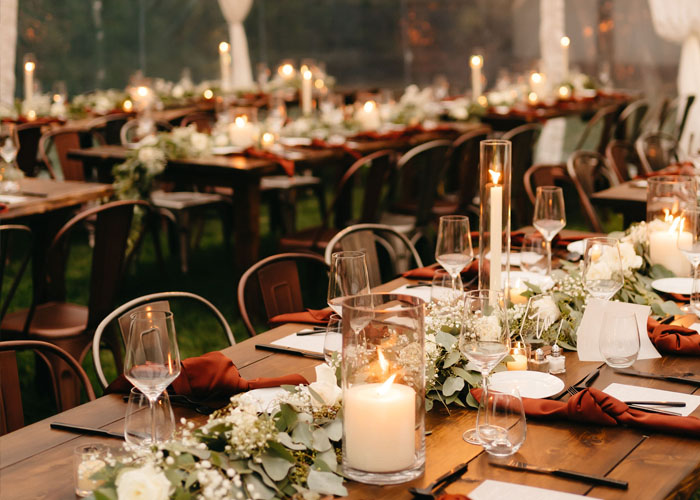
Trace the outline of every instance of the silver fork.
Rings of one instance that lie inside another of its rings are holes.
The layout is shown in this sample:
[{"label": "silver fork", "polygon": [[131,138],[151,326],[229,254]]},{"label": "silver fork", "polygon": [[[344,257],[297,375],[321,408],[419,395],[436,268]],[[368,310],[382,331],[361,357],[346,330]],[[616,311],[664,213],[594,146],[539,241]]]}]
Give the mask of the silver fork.
[{"label": "silver fork", "polygon": [[597,369],[588,374],[582,381],[576,384],[572,384],[552,398],[557,400],[566,394],[568,394],[571,396],[575,395],[590,386],[598,376],[603,365],[600,365]]}]

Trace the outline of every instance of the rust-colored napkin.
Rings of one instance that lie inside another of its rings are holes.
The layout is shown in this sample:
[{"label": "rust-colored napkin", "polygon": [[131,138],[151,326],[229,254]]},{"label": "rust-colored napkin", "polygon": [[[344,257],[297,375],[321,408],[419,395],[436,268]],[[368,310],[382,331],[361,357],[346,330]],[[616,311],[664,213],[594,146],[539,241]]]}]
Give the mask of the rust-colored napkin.
[{"label": "rust-colored napkin", "polygon": [[657,349],[661,352],[669,354],[695,356],[700,356],[700,335],[697,331],[678,325],[667,325],[661,324],[649,317],[647,324],[647,330],[650,339]]},{"label": "rust-colored napkin", "polygon": [[267,159],[275,162],[279,164],[285,171],[290,177],[294,175],[295,171],[295,165],[293,161],[289,160],[271,152],[252,147],[245,150],[245,154],[251,157],[263,159]]},{"label": "rust-colored napkin", "polygon": [[344,143],[340,144],[331,144],[326,141],[317,138],[312,140],[311,147],[325,149],[337,149],[341,150],[355,159],[360,159],[362,156],[362,154],[356,150],[348,146]]},{"label": "rust-colored napkin", "polygon": [[[700,419],[691,416],[687,417],[649,413],[639,410],[632,409],[623,402],[595,388],[588,388],[571,397],[566,403],[554,400],[523,398],[524,411],[528,417],[539,418],[551,420],[563,420],[607,426],[626,425],[634,427],[700,438]],[[482,389],[474,389],[470,392],[478,401],[481,397]]]},{"label": "rust-colored napkin", "polygon": [[306,309],[306,311],[282,314],[275,316],[269,320],[269,324],[298,323],[303,323],[321,325],[327,325],[330,317],[334,312],[333,310],[327,308],[320,310]]},{"label": "rust-colored napkin", "polygon": [[[602,234],[586,232],[567,232],[564,237],[560,234],[556,235],[552,242],[552,247],[566,248],[570,243],[590,237],[602,236],[600,235]],[[511,232],[511,247],[518,247],[522,246],[524,235],[534,233],[537,231],[528,231],[519,230]]]},{"label": "rust-colored napkin", "polygon": [[[181,373],[173,382],[170,387],[175,394],[190,396],[199,401],[210,399],[227,398],[234,394],[252,389],[291,385],[308,384],[307,380],[300,375],[294,374],[273,378],[260,378],[249,380],[242,378],[232,361],[220,352],[216,351],[204,355],[183,360],[181,364]],[[105,394],[114,393],[128,393],[133,385],[122,374],[105,389]]]},{"label": "rust-colored napkin", "polygon": [[[431,280],[434,276],[437,270],[442,269],[439,264],[432,264],[432,265],[407,271],[402,274],[403,277],[410,279],[422,279]],[[463,279],[473,277],[478,271],[478,260],[475,259],[468,267],[463,270],[461,274]]]},{"label": "rust-colored napkin", "polygon": [[3,203],[0,203],[0,213],[4,212],[8,210],[8,205]]}]

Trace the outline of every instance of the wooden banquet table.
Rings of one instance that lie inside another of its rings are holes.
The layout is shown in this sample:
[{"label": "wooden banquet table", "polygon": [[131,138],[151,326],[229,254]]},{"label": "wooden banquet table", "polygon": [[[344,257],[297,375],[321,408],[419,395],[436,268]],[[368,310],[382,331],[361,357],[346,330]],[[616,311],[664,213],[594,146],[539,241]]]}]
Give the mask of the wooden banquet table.
[{"label": "wooden banquet table", "polygon": [[[347,482],[350,498],[361,499],[385,498],[409,499],[408,485],[423,486],[457,464],[468,461],[470,466],[463,479],[446,488],[448,492],[467,494],[487,478],[607,499],[636,499],[689,498],[700,486],[700,440],[684,437],[619,427],[604,427],[566,422],[549,422],[531,419],[527,423],[527,439],[516,457],[531,464],[558,467],[630,481],[628,490],[613,489],[555,477],[492,467],[482,448],[462,441],[461,433],[475,425],[476,411],[457,408],[447,410],[436,406],[426,417],[426,430],[433,431],[426,438],[426,473],[415,481],[400,485],[380,487]],[[0,492],[5,499],[41,498],[73,499],[73,447],[97,441],[116,446],[120,441],[79,435],[50,429],[49,424],[54,421],[121,431],[126,407],[121,395],[112,394],[0,437]],[[312,382],[318,360],[255,349],[256,343],[267,343],[302,329],[305,325],[285,324],[222,351],[234,362],[244,378],[271,377],[298,372]],[[700,390],[690,385],[618,375],[603,364],[603,370],[592,386],[601,389],[613,381],[687,393],[696,393]],[[640,370],[668,374],[697,370],[697,358],[665,356],[659,359],[638,361],[634,366]],[[576,353],[567,353],[567,372],[561,376],[566,386],[579,381],[602,363],[579,362]],[[175,406],[176,418],[183,416],[202,422],[207,418]],[[408,282],[404,279],[398,279],[377,288],[386,292]],[[692,415],[700,416],[699,408]]]},{"label": "wooden banquet table", "polygon": [[633,222],[642,221],[646,219],[646,210],[647,192],[646,185],[637,180],[633,180],[593,193],[590,197],[593,204],[602,208],[609,208],[623,214],[624,222],[624,226],[627,227]]}]

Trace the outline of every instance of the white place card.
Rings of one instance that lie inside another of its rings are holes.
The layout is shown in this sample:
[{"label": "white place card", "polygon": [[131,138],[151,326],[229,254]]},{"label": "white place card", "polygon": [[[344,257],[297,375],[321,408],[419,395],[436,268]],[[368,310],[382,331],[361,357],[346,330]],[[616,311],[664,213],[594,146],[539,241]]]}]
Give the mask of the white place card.
[{"label": "white place card", "polygon": [[319,354],[323,354],[323,350],[325,337],[325,332],[319,332],[319,333],[308,335],[299,335],[293,334],[271,342],[271,344],[286,347],[319,353]]},{"label": "white place card", "polygon": [[640,351],[637,359],[647,359],[660,358],[661,356],[650,341],[647,332],[647,321],[650,311],[649,306],[590,298],[577,332],[577,348],[579,361],[604,361],[599,349],[599,339],[601,334],[606,334],[602,331],[604,313],[611,310],[622,313],[632,313],[636,316],[640,341]]},{"label": "white place card", "polygon": [[693,395],[671,391],[662,390],[616,383],[612,383],[602,391],[621,401],[654,401],[685,402],[687,406],[683,407],[649,406],[650,408],[663,410],[681,414],[683,416],[687,416],[694,412],[697,407],[700,406],[700,396]]},{"label": "white place card", "polygon": [[492,480],[485,480],[467,496],[471,500],[488,500],[514,498],[521,500],[571,500],[580,499],[597,500],[591,497],[534,487]]}]

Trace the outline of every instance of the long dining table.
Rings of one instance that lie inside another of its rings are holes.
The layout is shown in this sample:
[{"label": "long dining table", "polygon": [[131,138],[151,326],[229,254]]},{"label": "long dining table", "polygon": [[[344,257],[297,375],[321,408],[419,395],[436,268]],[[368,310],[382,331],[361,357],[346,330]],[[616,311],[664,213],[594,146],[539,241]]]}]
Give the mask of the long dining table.
[{"label": "long dining table", "polygon": [[[468,470],[462,478],[447,488],[447,492],[467,495],[486,479],[491,479],[605,499],[643,499],[690,498],[700,487],[700,439],[622,427],[609,427],[560,421],[528,420],[526,441],[516,456],[519,460],[542,466],[557,467],[629,481],[629,490],[614,489],[547,475],[507,470],[491,466],[487,455],[482,448],[462,441],[462,433],[475,425],[477,411],[455,407],[444,408],[437,406],[426,415],[426,474],[409,483],[383,487],[347,482],[349,497],[356,499],[388,498],[393,499],[410,499],[409,486],[425,486],[446,471],[463,462],[469,462]],[[120,441],[74,434],[49,428],[49,423],[56,421],[122,432],[126,406],[121,395],[111,394],[0,437],[0,493],[3,498],[21,499],[30,498],[73,499],[73,447],[96,441],[117,447]],[[256,349],[256,344],[270,342],[303,329],[306,325],[284,324],[221,351],[235,363],[244,378],[269,377],[298,372],[312,382],[315,377],[314,368],[320,360]],[[600,362],[579,362],[576,352],[566,353],[566,373],[559,376],[567,386],[579,382],[595,368],[604,367],[592,386],[601,390],[612,382],[697,394],[700,389],[691,385],[619,375]],[[658,359],[637,361],[634,366],[641,371],[670,374],[697,370],[698,362],[695,357],[665,356]],[[176,418],[185,417],[201,423],[207,418],[176,406]],[[410,282],[400,278],[378,287],[377,291],[391,291]],[[700,418],[700,407],[692,415]]]}]

